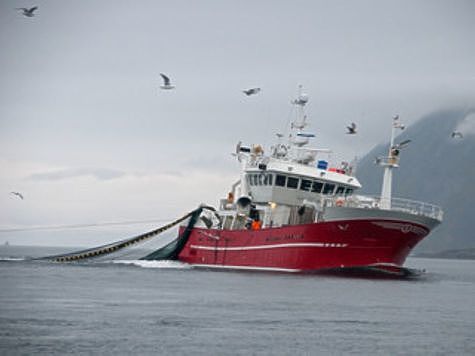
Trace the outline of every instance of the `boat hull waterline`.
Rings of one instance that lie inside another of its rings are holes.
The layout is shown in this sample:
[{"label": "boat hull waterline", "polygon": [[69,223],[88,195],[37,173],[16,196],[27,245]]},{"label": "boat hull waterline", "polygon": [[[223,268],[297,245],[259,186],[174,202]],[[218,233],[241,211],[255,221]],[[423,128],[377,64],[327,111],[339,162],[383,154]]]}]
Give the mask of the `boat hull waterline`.
[{"label": "boat hull waterline", "polygon": [[424,238],[430,231],[426,226],[407,221],[372,219],[362,220],[346,220],[306,224],[263,229],[254,231],[244,230],[229,230],[198,228],[193,228],[186,244],[178,256],[179,260],[196,266],[222,268],[291,272],[308,272],[339,268],[367,267],[398,270],[416,244]]}]

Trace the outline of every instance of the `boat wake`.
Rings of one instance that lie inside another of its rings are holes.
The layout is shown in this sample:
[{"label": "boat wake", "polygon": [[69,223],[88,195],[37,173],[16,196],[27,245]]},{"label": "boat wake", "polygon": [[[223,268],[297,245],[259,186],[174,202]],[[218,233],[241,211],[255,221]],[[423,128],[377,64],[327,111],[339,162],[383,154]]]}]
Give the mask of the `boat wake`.
[{"label": "boat wake", "polygon": [[137,266],[143,268],[150,268],[173,269],[188,269],[192,267],[191,265],[179,261],[173,260],[162,260],[158,261],[150,260],[151,261],[145,260],[115,260],[111,263],[117,264],[121,264],[132,265]]},{"label": "boat wake", "polygon": [[18,261],[22,261],[26,260],[26,258],[12,257],[0,257],[0,262],[5,262]]}]

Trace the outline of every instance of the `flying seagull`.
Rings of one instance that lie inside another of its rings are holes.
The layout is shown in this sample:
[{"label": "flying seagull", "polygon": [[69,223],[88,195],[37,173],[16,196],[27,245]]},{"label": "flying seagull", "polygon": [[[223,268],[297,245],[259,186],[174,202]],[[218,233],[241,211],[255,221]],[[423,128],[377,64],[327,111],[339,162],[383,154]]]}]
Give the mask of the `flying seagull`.
[{"label": "flying seagull", "polygon": [[247,96],[249,96],[257,94],[261,91],[261,88],[255,87],[257,88],[252,88],[244,90],[243,89],[243,93]]},{"label": "flying seagull", "polygon": [[412,140],[409,139],[405,140],[397,144],[392,147],[394,149],[399,149],[404,147],[408,145],[411,141]]},{"label": "flying seagull", "polygon": [[350,134],[355,134],[357,133],[356,126],[356,125],[353,121],[350,126],[347,126],[347,130],[349,130],[345,133]]},{"label": "flying seagull", "polygon": [[10,193],[18,197],[23,200],[24,198],[24,197],[21,193],[17,192],[12,192]]},{"label": "flying seagull", "polygon": [[452,138],[463,138],[463,134],[461,132],[457,131],[453,131],[451,135]]},{"label": "flying seagull", "polygon": [[35,16],[34,13],[38,8],[38,6],[34,6],[36,7],[28,8],[16,8],[16,10],[18,10],[22,11],[22,14],[27,17],[33,17]]},{"label": "flying seagull", "polygon": [[398,156],[400,152],[400,150],[408,145],[411,141],[410,139],[407,139],[391,147],[391,156]]},{"label": "flying seagull", "polygon": [[160,75],[162,78],[164,83],[163,84],[160,88],[166,90],[174,89],[176,87],[172,85],[171,86],[170,79],[166,74],[160,73]]}]

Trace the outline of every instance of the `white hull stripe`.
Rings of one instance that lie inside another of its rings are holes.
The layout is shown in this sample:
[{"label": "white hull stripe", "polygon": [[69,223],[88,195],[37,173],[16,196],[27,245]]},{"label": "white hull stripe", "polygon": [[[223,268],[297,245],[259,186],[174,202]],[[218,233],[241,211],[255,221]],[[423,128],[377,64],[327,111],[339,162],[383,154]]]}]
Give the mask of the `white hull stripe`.
[{"label": "white hull stripe", "polygon": [[214,268],[221,269],[230,269],[251,270],[267,271],[286,272],[300,272],[303,270],[297,269],[278,268],[268,267],[246,266],[232,266],[228,265],[198,264],[193,264],[195,263],[191,264],[193,267]]},{"label": "white hull stripe", "polygon": [[238,251],[251,250],[272,249],[279,248],[298,247],[296,248],[303,247],[308,247],[331,248],[342,248],[348,246],[348,244],[336,243],[287,243],[283,244],[263,245],[253,246],[231,247],[218,247],[208,246],[194,245],[190,245],[190,248],[203,250],[218,251]]}]

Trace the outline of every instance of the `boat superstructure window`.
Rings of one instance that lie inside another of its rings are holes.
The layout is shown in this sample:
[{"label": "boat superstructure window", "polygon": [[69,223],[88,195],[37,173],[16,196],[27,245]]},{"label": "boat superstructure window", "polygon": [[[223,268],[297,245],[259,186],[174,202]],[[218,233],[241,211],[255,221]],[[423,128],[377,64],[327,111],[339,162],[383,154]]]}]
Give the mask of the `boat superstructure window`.
[{"label": "boat superstructure window", "polygon": [[339,185],[334,183],[327,183],[320,181],[307,178],[300,178],[283,174],[276,174],[265,172],[258,173],[251,173],[247,175],[247,178],[250,186],[274,186],[290,189],[298,189],[302,191],[328,195],[349,195],[353,193],[353,188],[349,188],[343,185]]},{"label": "boat superstructure window", "polygon": [[273,174],[265,174],[264,177],[264,185],[268,185],[272,186],[273,184],[273,176],[274,178]]},{"label": "boat superstructure window", "polygon": [[272,186],[273,184],[273,174],[269,173],[258,173],[256,174],[248,174],[248,179],[249,185],[254,186],[258,186],[267,185]]},{"label": "boat superstructure window", "polygon": [[333,194],[334,188],[335,188],[335,184],[327,183],[324,186],[322,193],[328,195]]},{"label": "boat superstructure window", "polygon": [[312,186],[312,182],[311,180],[303,179],[302,178],[300,186],[300,190],[306,191],[310,191],[310,190]]},{"label": "boat superstructure window", "polygon": [[342,195],[345,191],[345,187],[343,186],[337,186],[337,188],[335,194],[338,195]]},{"label": "boat superstructure window", "polygon": [[283,175],[277,175],[276,178],[276,186],[286,187],[286,183],[287,177]]},{"label": "boat superstructure window", "polygon": [[288,177],[287,180],[287,188],[293,189],[297,189],[298,188],[299,180],[298,178],[292,177]]},{"label": "boat superstructure window", "polygon": [[312,189],[311,191],[315,193],[321,193],[323,187],[323,183],[322,182],[314,181],[312,185]]}]

